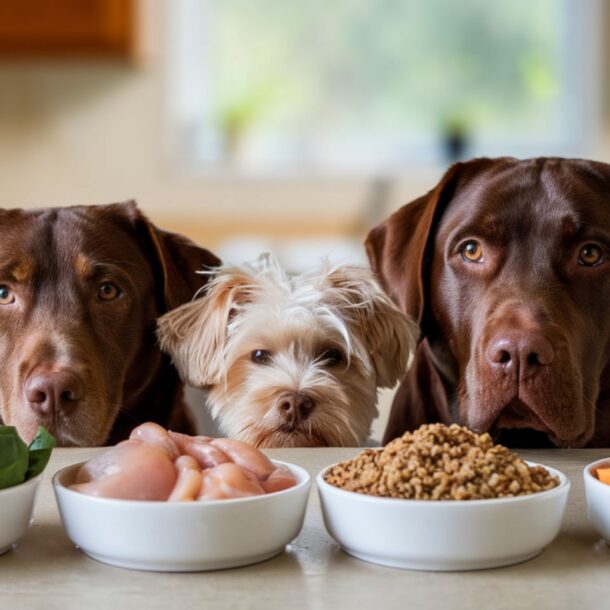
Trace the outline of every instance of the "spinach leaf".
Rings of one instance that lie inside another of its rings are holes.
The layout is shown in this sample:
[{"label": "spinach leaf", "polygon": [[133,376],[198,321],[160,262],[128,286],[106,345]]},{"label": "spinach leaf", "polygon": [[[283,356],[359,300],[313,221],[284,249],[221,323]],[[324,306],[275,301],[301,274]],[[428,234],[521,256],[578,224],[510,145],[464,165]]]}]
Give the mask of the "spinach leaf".
[{"label": "spinach leaf", "polygon": [[29,454],[29,463],[26,475],[26,479],[33,478],[42,472],[46,466],[50,458],[52,450],[56,443],[55,438],[42,426],[40,426],[35,438],[30,444],[28,448]]},{"label": "spinach leaf", "polygon": [[28,448],[17,432],[16,428],[12,426],[0,426],[0,489],[11,487],[20,484],[25,480],[29,462]]}]

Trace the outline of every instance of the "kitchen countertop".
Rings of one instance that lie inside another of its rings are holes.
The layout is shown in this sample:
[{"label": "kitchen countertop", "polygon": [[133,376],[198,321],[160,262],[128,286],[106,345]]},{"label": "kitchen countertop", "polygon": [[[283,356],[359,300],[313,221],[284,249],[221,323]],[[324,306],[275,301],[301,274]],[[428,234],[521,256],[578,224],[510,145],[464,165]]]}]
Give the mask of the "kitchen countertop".
[{"label": "kitchen countertop", "polygon": [[[524,458],[558,468],[570,478],[572,487],[561,533],[555,541],[536,558],[515,566],[472,572],[444,573],[418,572],[381,567],[354,559],[343,553],[324,528],[314,483],[304,527],[300,535],[281,555],[257,565],[215,572],[189,573],[159,573],[134,571],[112,567],[90,559],[73,546],[65,534],[57,510],[51,484],[52,474],[64,466],[87,459],[102,449],[56,449],[42,481],[36,507],[34,522],[26,535],[13,550],[0,557],[0,608],[54,609],[137,608],[266,608],[398,608],[409,610],[420,608],[491,608],[495,610],[522,608],[582,609],[610,607],[610,549],[587,524],[581,469],[588,463],[610,455],[610,450],[566,450],[560,449],[519,451]],[[353,456],[359,450],[340,448],[268,450],[270,457],[300,464],[314,476],[327,465]]]}]

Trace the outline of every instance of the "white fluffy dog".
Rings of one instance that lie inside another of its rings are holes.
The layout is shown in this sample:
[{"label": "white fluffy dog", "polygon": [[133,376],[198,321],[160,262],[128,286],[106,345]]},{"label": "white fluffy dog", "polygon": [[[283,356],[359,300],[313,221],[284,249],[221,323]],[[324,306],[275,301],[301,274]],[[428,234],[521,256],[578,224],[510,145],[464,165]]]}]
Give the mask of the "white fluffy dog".
[{"label": "white fluffy dog", "polygon": [[226,266],[215,271],[200,297],[160,317],[158,333],[162,349],[170,354],[184,379],[191,384],[208,390],[208,407],[223,433],[259,447],[325,446],[361,445],[369,433],[372,420],[376,416],[377,388],[393,386],[404,374],[417,337],[416,325],[396,308],[379,286],[368,267],[340,266],[289,278],[271,256],[263,255],[254,263],[238,267]]}]

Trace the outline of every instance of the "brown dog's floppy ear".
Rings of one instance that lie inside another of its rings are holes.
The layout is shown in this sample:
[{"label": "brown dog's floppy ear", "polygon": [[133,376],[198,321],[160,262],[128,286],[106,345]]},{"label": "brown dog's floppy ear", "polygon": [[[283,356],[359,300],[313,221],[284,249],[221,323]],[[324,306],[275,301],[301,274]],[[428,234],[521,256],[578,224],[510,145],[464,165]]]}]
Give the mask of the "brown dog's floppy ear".
[{"label": "brown dog's floppy ear", "polygon": [[257,284],[253,278],[240,270],[223,268],[211,279],[202,296],[167,313],[158,319],[157,333],[162,351],[170,355],[182,378],[190,384],[199,387],[217,384],[223,380],[229,323],[239,314],[239,308],[250,300]]},{"label": "brown dog's floppy ear", "polygon": [[171,310],[191,300],[195,294],[207,281],[208,276],[196,272],[220,266],[221,260],[207,250],[196,245],[184,236],[159,229],[139,210],[134,200],[106,207],[111,208],[115,207],[127,217],[135,230],[141,244],[153,266],[159,287],[159,312],[163,313]]},{"label": "brown dog's floppy ear", "polygon": [[323,280],[332,288],[325,297],[332,306],[340,311],[343,318],[350,321],[366,346],[374,366],[377,378],[377,386],[391,388],[404,376],[409,362],[415,350],[418,332],[417,326],[411,318],[400,311],[378,284],[372,272],[367,268],[349,265],[334,268]]},{"label": "brown dog's floppy ear", "polygon": [[403,311],[411,316],[421,325],[424,318],[426,291],[424,280],[431,254],[430,249],[433,235],[438,222],[443,212],[453,195],[457,178],[464,164],[456,163],[450,167],[436,187],[425,195],[402,207],[382,223],[370,231],[365,241],[365,245],[370,264],[382,286]]}]

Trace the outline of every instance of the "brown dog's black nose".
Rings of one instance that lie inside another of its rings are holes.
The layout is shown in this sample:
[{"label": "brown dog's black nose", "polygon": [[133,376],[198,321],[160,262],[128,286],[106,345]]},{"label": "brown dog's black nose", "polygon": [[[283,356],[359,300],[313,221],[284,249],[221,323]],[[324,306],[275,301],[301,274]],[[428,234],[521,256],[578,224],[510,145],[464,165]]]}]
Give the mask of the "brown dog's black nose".
[{"label": "brown dog's black nose", "polygon": [[534,374],[540,367],[551,364],[554,359],[554,350],[552,344],[540,333],[515,330],[502,332],[491,340],[487,349],[487,358],[490,365],[495,368],[500,368],[508,372],[514,371],[520,375],[528,376]]},{"label": "brown dog's black nose", "polygon": [[60,410],[67,413],[75,408],[84,395],[84,386],[81,380],[75,373],[68,370],[58,371],[41,371],[31,374],[25,384],[25,395],[32,408],[42,416],[49,417]]},{"label": "brown dog's black nose", "polygon": [[282,417],[291,422],[296,422],[307,419],[315,406],[313,399],[308,394],[301,392],[294,392],[282,395],[278,402],[278,408]]}]

